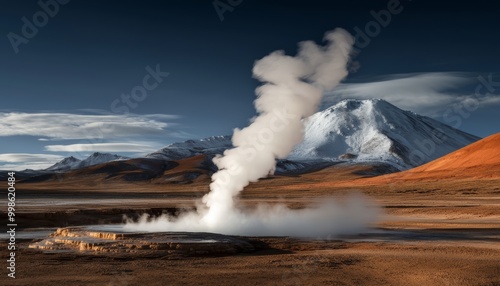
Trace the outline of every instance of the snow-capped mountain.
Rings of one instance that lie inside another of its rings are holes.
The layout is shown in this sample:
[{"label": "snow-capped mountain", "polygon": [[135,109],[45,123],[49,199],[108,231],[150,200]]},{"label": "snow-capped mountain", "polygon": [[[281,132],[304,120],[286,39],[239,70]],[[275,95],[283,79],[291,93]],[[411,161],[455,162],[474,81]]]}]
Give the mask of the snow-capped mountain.
[{"label": "snow-capped mountain", "polygon": [[[388,164],[401,170],[417,166],[440,157],[474,142],[480,138],[456,129],[430,118],[418,115],[412,112],[402,110],[384,100],[373,99],[369,100],[344,100],[325,110],[318,112],[305,120],[305,137],[303,142],[297,146],[286,160],[278,162],[277,171],[283,171],[299,168],[303,165],[311,166],[320,161],[338,161],[381,164]],[[198,140],[190,140],[169,145],[164,148],[146,156],[147,157],[169,160],[177,160],[201,154],[209,155],[222,154],[224,150],[232,147],[230,136],[219,136]]]},{"label": "snow-capped mountain", "polygon": [[67,157],[55,164],[44,170],[49,171],[65,171],[77,169],[90,166],[108,162],[117,160],[121,160],[128,159],[127,157],[120,156],[107,153],[102,153],[96,152],[83,160],[78,159],[72,156],[71,157]]},{"label": "snow-capped mountain", "polygon": [[296,147],[288,159],[293,160],[308,160],[319,159],[342,160],[357,162],[382,162],[390,164],[400,169],[406,169],[426,163],[479,140],[480,138],[456,129],[433,119],[400,109],[384,100],[373,99],[369,100],[344,100],[325,110],[318,112],[305,120],[305,140]]},{"label": "snow-capped mountain", "polygon": [[232,147],[231,138],[230,136],[213,136],[208,138],[197,140],[188,140],[184,142],[180,142],[171,144],[155,152],[146,155],[147,158],[153,158],[167,160],[177,160],[186,158],[202,154],[212,156],[217,154],[221,154],[227,149]]},{"label": "snow-capped mountain", "polygon": [[77,168],[81,161],[81,160],[76,158],[72,156],[68,157],[67,157],[48,168],[45,170],[52,171],[64,171],[73,169]]},{"label": "snow-capped mountain", "polygon": [[117,160],[121,160],[130,159],[127,157],[125,157],[113,154],[96,152],[91,155],[85,159],[80,162],[77,167],[77,168],[81,168],[91,166],[108,162]]},{"label": "snow-capped mountain", "polygon": [[[286,160],[278,160],[276,168],[277,173],[297,172],[303,170],[311,170],[326,164],[345,162],[379,164],[389,165],[400,170],[408,169],[426,163],[479,140],[480,138],[469,134],[427,117],[418,115],[412,112],[402,110],[383,100],[373,99],[371,100],[344,100],[329,108],[319,112],[304,120],[305,128],[305,137],[303,142],[297,146]],[[173,143],[144,157],[148,158],[166,160],[178,160],[200,155],[205,155],[209,158],[222,153],[227,149],[232,148],[231,136],[214,136],[204,139]],[[65,171],[128,158],[116,155],[96,152],[82,161],[72,157],[68,157],[45,170],[47,171]],[[210,165],[212,160],[207,159]]]}]

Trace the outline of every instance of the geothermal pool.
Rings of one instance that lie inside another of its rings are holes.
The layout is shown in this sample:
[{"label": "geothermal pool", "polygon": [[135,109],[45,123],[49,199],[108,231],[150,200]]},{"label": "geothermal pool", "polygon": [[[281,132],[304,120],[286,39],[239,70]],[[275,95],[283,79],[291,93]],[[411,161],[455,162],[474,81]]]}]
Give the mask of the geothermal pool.
[{"label": "geothermal pool", "polygon": [[254,247],[248,242],[243,239],[239,239],[235,237],[209,233],[167,232],[154,233],[134,232],[130,232],[124,231],[122,225],[95,225],[89,226],[60,228],[43,240],[29,244],[29,248],[37,249],[50,252],[67,251],[71,251],[87,253],[105,253],[122,255],[143,256],[162,256],[176,254],[193,256],[200,255],[226,255],[254,251]]},{"label": "geothermal pool", "polygon": [[[47,228],[40,231],[38,237],[45,236],[41,240],[31,243],[28,247],[46,252],[66,252],[70,251],[85,254],[100,254],[153,257],[160,257],[170,255],[197,256],[232,255],[257,251],[260,239],[267,238],[236,236],[197,232],[136,232],[124,230],[124,225],[92,225],[88,226],[60,228],[47,236]],[[395,230],[378,228],[369,230],[361,234],[340,236],[333,238],[296,238],[297,240],[319,242],[323,241],[338,242],[398,242],[402,243],[423,242],[451,242],[500,243],[500,233],[493,231],[469,231],[445,230]],[[31,238],[37,237],[32,230]],[[281,237],[274,237],[275,240]]]}]

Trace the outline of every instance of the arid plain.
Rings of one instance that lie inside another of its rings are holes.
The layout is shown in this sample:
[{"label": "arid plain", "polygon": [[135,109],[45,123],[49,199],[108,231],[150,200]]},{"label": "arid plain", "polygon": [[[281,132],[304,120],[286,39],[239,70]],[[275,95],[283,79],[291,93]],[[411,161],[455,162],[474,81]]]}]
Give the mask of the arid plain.
[{"label": "arid plain", "polygon": [[[284,203],[293,208],[301,208],[317,198],[334,197],[341,201],[349,194],[362,193],[383,209],[381,219],[364,234],[339,237],[319,237],[315,239],[302,239],[286,237],[246,237],[240,238],[254,246],[253,251],[230,254],[210,255],[183,253],[160,255],[136,255],[87,250],[83,251],[44,251],[27,247],[34,241],[38,241],[60,227],[98,224],[121,223],[124,214],[133,217],[143,213],[158,215],[165,212],[173,213],[194,207],[196,201],[208,192],[209,172],[199,166],[204,158],[196,157],[179,161],[157,178],[145,181],[131,181],[123,178],[138,171],[132,168],[120,174],[113,173],[113,163],[95,166],[49,180],[20,182],[16,185],[18,196],[18,224],[24,228],[19,233],[20,248],[17,253],[17,279],[4,285],[56,285],[63,282],[73,285],[174,285],[188,284],[209,285],[219,284],[228,285],[500,285],[500,134],[489,137],[432,162],[408,171],[383,175],[384,169],[376,166],[340,164],[304,174],[271,177],[252,184],[243,191],[240,203],[242,207],[252,208],[258,203]],[[191,181],[186,174],[194,172],[204,173]],[[2,243],[2,255],[6,257],[6,245]]]}]

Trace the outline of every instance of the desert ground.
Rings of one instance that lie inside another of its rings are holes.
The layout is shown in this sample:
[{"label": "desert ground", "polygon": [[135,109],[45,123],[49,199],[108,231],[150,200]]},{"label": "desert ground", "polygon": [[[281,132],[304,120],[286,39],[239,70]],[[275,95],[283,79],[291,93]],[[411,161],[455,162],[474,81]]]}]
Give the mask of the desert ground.
[{"label": "desert ground", "polygon": [[[151,252],[147,255],[114,253],[93,250],[69,251],[47,251],[29,248],[32,243],[41,241],[58,228],[71,226],[112,224],[121,223],[124,215],[134,218],[143,213],[158,215],[165,213],[174,214],[182,210],[194,208],[195,202],[208,192],[209,174],[200,168],[200,158],[193,158],[179,161],[159,178],[145,181],[129,181],[96,169],[51,180],[21,182],[16,185],[18,194],[16,215],[19,227],[16,260],[16,279],[2,279],[2,285],[57,285],[63,283],[70,285],[333,285],[500,285],[500,170],[497,149],[490,149],[496,141],[478,149],[468,147],[415,169],[403,172],[384,175],[383,167],[364,165],[335,165],[310,173],[283,176],[272,176],[249,185],[243,192],[239,203],[241,208],[251,208],[260,203],[284,203],[293,208],[301,208],[318,198],[333,197],[341,201],[348,195],[355,193],[362,194],[384,210],[380,220],[363,234],[337,237],[320,237],[308,239],[285,237],[237,237],[233,238],[252,245],[253,251],[229,253]],[[201,174],[193,180],[184,175],[195,171]],[[7,244],[2,242],[2,256],[7,257]],[[5,266],[2,275],[7,275]]]},{"label": "desert ground", "polygon": [[[243,193],[240,203],[248,207],[260,202],[283,202],[298,209],[314,198],[332,196],[341,199],[347,194],[358,192],[364,194],[383,207],[385,213],[382,220],[374,226],[381,234],[336,238],[301,239],[282,237],[251,238],[256,247],[255,252],[230,255],[167,255],[159,257],[120,257],[98,252],[45,252],[27,247],[34,240],[39,240],[58,227],[121,222],[122,214],[174,212],[178,209],[193,207],[193,202],[208,191],[208,177],[200,176],[197,181],[190,184],[123,183],[99,181],[94,176],[93,181],[68,182],[18,183],[18,224],[27,228],[20,231],[20,248],[17,253],[17,279],[5,280],[5,285],[55,285],[61,283],[76,285],[173,285],[189,284],[210,285],[395,285],[500,285],[500,178],[404,181],[392,184],[366,185],[364,177],[370,177],[371,166],[332,167],[316,172],[294,176],[275,176],[250,185]],[[36,233],[40,234],[22,238],[22,233]],[[6,243],[1,248],[6,258]]]}]

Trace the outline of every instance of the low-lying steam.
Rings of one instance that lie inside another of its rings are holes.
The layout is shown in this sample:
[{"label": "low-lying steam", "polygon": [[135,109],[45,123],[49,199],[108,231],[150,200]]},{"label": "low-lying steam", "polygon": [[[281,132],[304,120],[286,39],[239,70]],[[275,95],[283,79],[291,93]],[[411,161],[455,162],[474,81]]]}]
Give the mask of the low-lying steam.
[{"label": "low-lying steam", "polygon": [[303,140],[304,127],[301,120],[315,113],[325,91],[331,91],[348,74],[347,67],[354,39],[349,33],[342,29],[336,29],[325,34],[326,46],[318,46],[313,41],[300,42],[298,54],[294,57],[285,55],[283,51],[276,51],[256,62],[253,69],[254,77],[265,83],[256,90],[255,108],[259,114],[249,126],[241,130],[235,129],[232,139],[234,148],[227,150],[213,160],[219,169],[212,177],[209,193],[204,196],[196,212],[188,212],[176,217],[163,216],[151,219],[145,216],[137,222],[129,222],[124,226],[126,230],[145,231],[196,231],[248,235],[282,235],[305,236],[332,235],[360,230],[376,219],[377,209],[369,206],[361,197],[352,197],[342,204],[327,200],[305,209],[293,210],[283,205],[266,206],[262,204],[252,211],[239,210],[236,205],[238,195],[247,185],[274,172],[276,160],[286,158],[295,146]]}]

